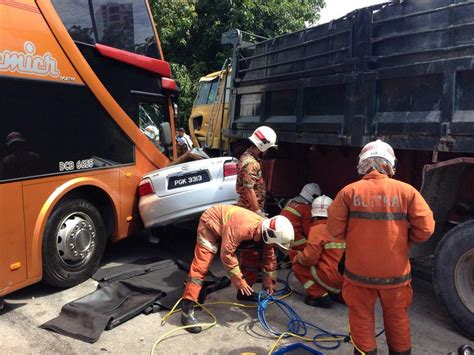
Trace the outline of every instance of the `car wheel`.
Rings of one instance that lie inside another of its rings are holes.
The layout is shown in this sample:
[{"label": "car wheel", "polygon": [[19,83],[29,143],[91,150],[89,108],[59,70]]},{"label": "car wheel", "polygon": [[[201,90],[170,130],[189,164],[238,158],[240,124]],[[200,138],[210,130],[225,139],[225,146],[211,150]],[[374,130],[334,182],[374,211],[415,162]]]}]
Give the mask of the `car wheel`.
[{"label": "car wheel", "polygon": [[457,226],[448,232],[438,244],[435,255],[435,262],[433,272],[433,284],[438,298],[448,314],[458,328],[470,339],[474,339],[474,241],[474,221],[469,221]]},{"label": "car wheel", "polygon": [[92,275],[97,269],[104,252],[107,238],[106,231],[102,216],[96,208],[86,200],[77,198],[60,202],[55,208],[46,225],[43,240],[42,254],[43,258],[43,282],[58,287],[71,287],[84,281]]}]

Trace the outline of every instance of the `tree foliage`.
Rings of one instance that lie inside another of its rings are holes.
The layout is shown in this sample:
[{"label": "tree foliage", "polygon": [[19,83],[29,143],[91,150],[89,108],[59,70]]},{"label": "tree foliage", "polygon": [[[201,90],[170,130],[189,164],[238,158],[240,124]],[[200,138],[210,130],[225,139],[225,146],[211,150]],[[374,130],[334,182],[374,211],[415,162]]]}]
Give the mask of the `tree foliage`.
[{"label": "tree foliage", "polygon": [[180,109],[179,122],[187,121],[196,92],[197,84],[200,77],[211,72],[220,70],[225,59],[229,54],[230,48],[226,48],[220,44],[220,39],[223,32],[236,28],[262,36],[270,38],[285,33],[302,29],[306,26],[313,24],[318,20],[320,8],[324,6],[324,0],[149,0],[166,59],[175,64],[173,67],[175,76],[183,88],[178,104]]}]

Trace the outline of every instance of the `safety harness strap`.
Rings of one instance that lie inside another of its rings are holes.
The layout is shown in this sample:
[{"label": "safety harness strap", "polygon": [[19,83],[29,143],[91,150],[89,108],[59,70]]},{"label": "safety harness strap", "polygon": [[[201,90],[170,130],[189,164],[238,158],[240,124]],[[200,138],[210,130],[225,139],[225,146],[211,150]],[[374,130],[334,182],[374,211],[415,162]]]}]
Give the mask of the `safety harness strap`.
[{"label": "safety harness strap", "polygon": [[407,281],[411,280],[411,273],[399,277],[383,278],[377,278],[365,276],[358,275],[353,273],[346,268],[344,274],[350,279],[357,282],[374,285],[396,285],[401,284]]}]

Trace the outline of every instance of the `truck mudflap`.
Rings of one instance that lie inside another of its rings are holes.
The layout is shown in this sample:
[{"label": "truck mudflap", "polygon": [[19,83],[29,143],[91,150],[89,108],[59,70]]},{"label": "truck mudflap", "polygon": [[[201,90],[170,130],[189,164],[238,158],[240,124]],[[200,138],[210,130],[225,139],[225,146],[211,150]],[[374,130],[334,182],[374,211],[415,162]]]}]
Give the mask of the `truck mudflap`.
[{"label": "truck mudflap", "polygon": [[459,330],[470,339],[474,339],[474,194],[471,186],[474,174],[474,158],[461,157],[435,164],[425,165],[423,173],[423,181],[421,191],[433,211],[436,222],[436,232],[425,245],[421,245],[413,249],[413,254],[419,254],[434,253],[433,278],[434,289],[440,303]]},{"label": "truck mudflap", "polygon": [[474,177],[474,158],[461,157],[433,164],[425,165],[423,172],[423,177],[421,189],[421,193],[433,211],[436,224],[436,229],[434,235],[425,243],[411,248],[410,253],[410,257],[423,256],[433,254],[440,240],[447,231],[455,225],[467,220],[474,219],[474,210],[469,207],[462,208],[465,206],[474,206],[474,193],[471,191],[472,187],[467,183],[470,176]]}]

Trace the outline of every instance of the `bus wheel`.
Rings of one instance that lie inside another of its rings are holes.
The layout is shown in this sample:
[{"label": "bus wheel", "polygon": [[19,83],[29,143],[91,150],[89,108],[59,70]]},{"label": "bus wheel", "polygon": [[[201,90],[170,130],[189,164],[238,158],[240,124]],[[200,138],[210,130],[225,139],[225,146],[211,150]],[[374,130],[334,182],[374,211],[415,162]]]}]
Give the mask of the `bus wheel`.
[{"label": "bus wheel", "polygon": [[435,261],[433,272],[433,280],[435,291],[440,302],[456,325],[468,338],[474,339],[474,227],[474,221],[469,221],[457,226],[448,232],[439,243],[436,250]]},{"label": "bus wheel", "polygon": [[106,245],[106,229],[101,214],[91,203],[83,199],[76,198],[62,201],[55,208],[46,225],[43,240],[42,254],[43,258],[43,282],[58,287],[71,287],[84,281],[88,278],[97,270]]}]

